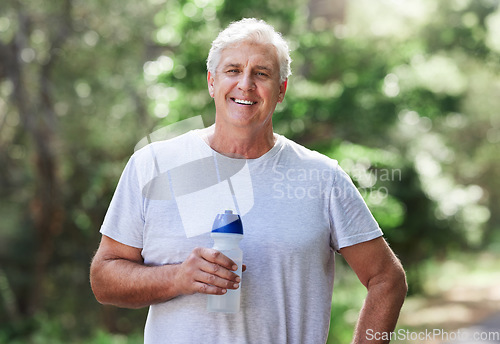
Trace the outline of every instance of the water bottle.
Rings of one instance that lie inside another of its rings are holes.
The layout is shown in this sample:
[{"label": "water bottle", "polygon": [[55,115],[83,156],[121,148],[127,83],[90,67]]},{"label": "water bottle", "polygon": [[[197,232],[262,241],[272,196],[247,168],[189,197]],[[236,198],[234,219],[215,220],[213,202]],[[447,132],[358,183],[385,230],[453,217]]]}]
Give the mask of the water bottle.
[{"label": "water bottle", "polygon": [[[211,236],[214,240],[214,244],[213,248],[230,258],[239,267],[235,273],[242,279],[242,265],[243,253],[239,246],[239,243],[243,237],[243,229],[241,219],[239,215],[233,214],[232,210],[225,210],[225,213],[217,215],[212,228]],[[222,295],[208,295],[207,310],[213,312],[235,313],[239,311],[240,307],[241,279],[239,289],[227,289],[226,293]]]}]

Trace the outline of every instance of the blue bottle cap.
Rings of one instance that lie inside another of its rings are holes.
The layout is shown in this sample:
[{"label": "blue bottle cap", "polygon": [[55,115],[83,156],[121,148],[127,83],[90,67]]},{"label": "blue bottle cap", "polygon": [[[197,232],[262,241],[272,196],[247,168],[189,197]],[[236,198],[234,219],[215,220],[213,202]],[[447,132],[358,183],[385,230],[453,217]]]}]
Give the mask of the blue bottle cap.
[{"label": "blue bottle cap", "polygon": [[238,214],[234,214],[231,210],[225,210],[225,213],[217,215],[214,221],[212,229],[212,233],[224,233],[239,234],[243,235],[243,228],[240,216]]}]

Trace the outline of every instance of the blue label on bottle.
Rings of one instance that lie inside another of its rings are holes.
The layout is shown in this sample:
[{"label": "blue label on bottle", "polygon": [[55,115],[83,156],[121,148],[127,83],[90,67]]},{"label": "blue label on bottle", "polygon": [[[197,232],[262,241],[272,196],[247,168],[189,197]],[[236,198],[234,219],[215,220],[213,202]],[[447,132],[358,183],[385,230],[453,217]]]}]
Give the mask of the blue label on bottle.
[{"label": "blue label on bottle", "polygon": [[240,216],[234,213],[230,210],[226,210],[224,214],[218,214],[215,219],[212,229],[212,233],[224,233],[243,234],[243,228]]}]

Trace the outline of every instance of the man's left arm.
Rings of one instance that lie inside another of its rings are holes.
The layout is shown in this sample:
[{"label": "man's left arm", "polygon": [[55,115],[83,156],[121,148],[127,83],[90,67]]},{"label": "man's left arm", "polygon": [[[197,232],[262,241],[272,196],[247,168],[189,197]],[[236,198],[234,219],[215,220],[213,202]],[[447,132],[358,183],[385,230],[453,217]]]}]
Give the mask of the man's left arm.
[{"label": "man's left arm", "polygon": [[405,272],[400,262],[383,238],[379,238],[340,249],[340,252],[357,275],[362,284],[367,288],[367,296],[360,314],[354,335],[353,344],[371,343],[369,344],[390,343],[383,338],[390,338],[390,334],[395,328],[407,291]]}]

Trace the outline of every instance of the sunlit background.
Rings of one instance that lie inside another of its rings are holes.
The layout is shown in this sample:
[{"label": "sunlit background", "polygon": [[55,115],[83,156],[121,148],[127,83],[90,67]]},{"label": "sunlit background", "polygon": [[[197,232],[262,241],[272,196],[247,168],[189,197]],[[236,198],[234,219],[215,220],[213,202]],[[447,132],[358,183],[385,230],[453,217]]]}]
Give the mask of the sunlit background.
[{"label": "sunlit background", "polygon": [[[93,297],[88,282],[89,262],[99,242],[99,228],[124,165],[139,140],[152,131],[201,114],[206,126],[214,122],[214,106],[207,92],[205,60],[212,40],[229,22],[246,17],[260,17],[275,26],[290,43],[293,62],[286,99],[274,116],[275,131],[338,160],[355,182],[384,231],[386,237],[406,268],[410,290],[397,328],[415,332],[439,328],[454,331],[480,321],[500,311],[500,213],[499,145],[500,141],[500,17],[499,0],[313,0],[232,2],[221,0],[158,0],[140,1],[54,0],[3,0],[0,9],[0,343],[141,343],[146,312],[100,306]],[[365,290],[338,256],[329,343],[348,344]]]}]

